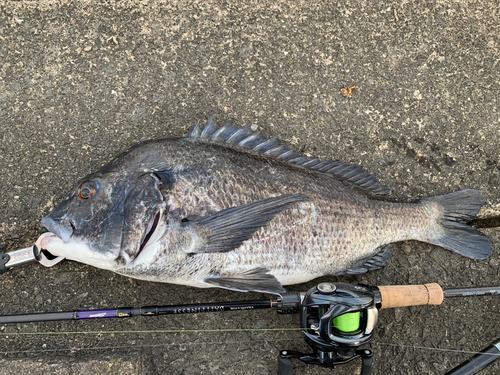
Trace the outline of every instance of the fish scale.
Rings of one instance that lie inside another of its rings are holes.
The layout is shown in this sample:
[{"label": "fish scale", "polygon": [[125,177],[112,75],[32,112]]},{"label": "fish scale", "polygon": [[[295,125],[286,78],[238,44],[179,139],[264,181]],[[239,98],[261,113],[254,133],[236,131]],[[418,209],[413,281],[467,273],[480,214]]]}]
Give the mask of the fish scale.
[{"label": "fish scale", "polygon": [[[388,191],[374,176],[365,172],[361,167],[336,161],[322,161],[301,155],[276,141],[267,139],[260,133],[254,134],[249,127],[237,128],[231,122],[219,128],[211,117],[202,129],[198,124],[186,138],[175,138],[146,141],[134,146],[79,182],[68,198],[41,221],[52,233],[46,235],[40,243],[51,253],[135,278],[203,287],[219,287],[241,291],[283,292],[283,286],[307,281],[322,275],[357,274],[384,266],[391,255],[391,243],[404,240],[418,240],[441,246],[474,259],[485,259],[493,251],[488,237],[467,224],[477,213],[484,202],[481,191],[470,189],[409,203],[387,202],[383,197]],[[85,197],[79,196],[82,186],[86,186]],[[101,222],[99,229],[91,226]]]}]

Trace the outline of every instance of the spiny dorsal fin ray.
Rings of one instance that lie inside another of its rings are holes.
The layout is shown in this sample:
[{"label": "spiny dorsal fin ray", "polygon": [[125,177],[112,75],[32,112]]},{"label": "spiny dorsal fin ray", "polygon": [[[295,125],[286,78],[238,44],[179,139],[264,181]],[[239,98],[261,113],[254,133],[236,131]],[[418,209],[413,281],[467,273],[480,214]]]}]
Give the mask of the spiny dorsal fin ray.
[{"label": "spiny dorsal fin ray", "polygon": [[254,133],[248,124],[241,128],[235,127],[232,119],[223,126],[219,128],[215,123],[212,114],[202,129],[200,128],[199,123],[189,132],[189,137],[194,138],[201,138],[214,141],[224,142],[258,152],[287,162],[334,175],[348,181],[373,194],[380,195],[384,195],[388,193],[388,188],[380,183],[375,176],[366,172],[359,166],[332,160],[322,161],[304,156],[284,145],[280,145],[275,138],[269,139],[265,138],[261,132]]},{"label": "spiny dorsal fin ray", "polygon": [[213,113],[209,118],[207,122],[204,127],[200,137],[202,138],[211,139],[211,137],[219,128],[215,123],[213,120]]},{"label": "spiny dorsal fin ray", "polygon": [[201,136],[201,132],[200,121],[198,121],[196,125],[193,127],[187,137],[198,138]]}]

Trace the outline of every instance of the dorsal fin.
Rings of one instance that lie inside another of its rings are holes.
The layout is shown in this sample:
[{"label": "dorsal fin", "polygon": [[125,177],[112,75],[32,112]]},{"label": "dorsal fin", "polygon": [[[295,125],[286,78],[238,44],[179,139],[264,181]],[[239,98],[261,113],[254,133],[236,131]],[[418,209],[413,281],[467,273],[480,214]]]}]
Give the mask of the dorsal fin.
[{"label": "dorsal fin", "polygon": [[388,193],[388,188],[380,183],[375,176],[366,172],[359,166],[331,160],[326,161],[322,161],[304,156],[284,145],[279,144],[275,138],[269,139],[265,138],[261,132],[253,133],[249,125],[241,128],[235,127],[232,119],[220,128],[215,124],[212,113],[202,130],[199,121],[189,134],[190,138],[200,138],[227,143],[255,151],[287,162],[334,175],[350,182],[364,189],[373,194],[380,195],[384,195]]}]

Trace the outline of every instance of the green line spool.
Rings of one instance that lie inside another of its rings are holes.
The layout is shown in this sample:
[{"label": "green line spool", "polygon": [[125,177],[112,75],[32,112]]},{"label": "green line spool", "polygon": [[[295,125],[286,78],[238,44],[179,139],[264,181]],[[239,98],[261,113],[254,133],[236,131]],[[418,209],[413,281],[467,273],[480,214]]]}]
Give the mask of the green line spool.
[{"label": "green line spool", "polygon": [[351,333],[359,330],[360,324],[360,311],[356,311],[358,312],[347,313],[339,316],[333,319],[333,326],[338,330],[344,333]]}]

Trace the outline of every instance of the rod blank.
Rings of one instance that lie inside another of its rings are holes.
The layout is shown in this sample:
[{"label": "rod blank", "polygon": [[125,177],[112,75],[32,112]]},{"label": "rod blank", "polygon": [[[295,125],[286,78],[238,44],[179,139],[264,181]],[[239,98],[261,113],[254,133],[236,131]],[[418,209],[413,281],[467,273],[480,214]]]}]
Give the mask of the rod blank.
[{"label": "rod blank", "polygon": [[231,311],[261,309],[271,308],[272,303],[277,304],[277,300],[256,300],[252,301],[229,302],[198,304],[163,306],[129,307],[110,309],[105,309],[85,310],[69,312],[57,312],[15,315],[0,316],[0,324],[15,323],[22,323],[48,321],[81,320],[90,319],[118,318],[122,318],[138,316],[151,316],[177,314]]}]

